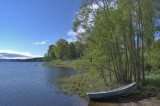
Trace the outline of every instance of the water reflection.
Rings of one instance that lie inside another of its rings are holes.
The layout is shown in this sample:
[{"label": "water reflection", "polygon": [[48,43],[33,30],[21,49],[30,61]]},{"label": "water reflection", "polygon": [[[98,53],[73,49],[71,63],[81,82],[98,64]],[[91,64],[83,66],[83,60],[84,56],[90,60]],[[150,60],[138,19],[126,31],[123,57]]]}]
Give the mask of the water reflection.
[{"label": "water reflection", "polygon": [[44,76],[49,83],[54,84],[55,81],[60,78],[67,76],[75,75],[76,73],[76,71],[75,70],[71,68],[57,67],[44,66],[45,69],[44,74],[45,72]]},{"label": "water reflection", "polygon": [[[76,95],[69,96],[62,93],[58,94],[56,93],[54,89],[55,85],[54,80],[61,77],[73,75],[77,72],[72,69],[68,68],[52,67],[44,66],[40,65],[43,63],[22,62],[4,62],[6,63],[1,62],[0,65],[0,106],[22,106],[20,105],[31,106],[85,106],[87,102],[82,102],[82,100]],[[34,65],[36,64],[37,66]]]}]

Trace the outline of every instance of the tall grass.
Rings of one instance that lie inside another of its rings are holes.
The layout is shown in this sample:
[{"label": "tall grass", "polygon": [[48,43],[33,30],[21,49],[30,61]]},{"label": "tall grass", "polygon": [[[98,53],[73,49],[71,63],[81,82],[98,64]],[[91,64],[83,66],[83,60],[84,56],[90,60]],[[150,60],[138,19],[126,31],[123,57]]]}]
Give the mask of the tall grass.
[{"label": "tall grass", "polygon": [[57,86],[60,91],[57,92],[61,92],[65,93],[67,92],[69,94],[77,94],[81,97],[87,98],[87,93],[91,92],[95,92],[109,90],[110,88],[106,86],[102,77],[98,75],[91,76],[89,73],[85,73],[83,74],[79,74],[68,77],[62,78],[57,80]]},{"label": "tall grass", "polygon": [[145,78],[147,78],[143,81],[142,82],[142,89],[146,91],[145,92],[151,93],[154,94],[159,98],[160,98],[160,70],[159,70],[155,72],[152,72],[154,71],[147,73],[147,74]]},{"label": "tall grass", "polygon": [[[68,77],[65,77],[57,80],[57,85],[56,92],[61,92],[69,94],[78,94],[79,96],[87,98],[87,92],[94,92],[107,90],[115,88],[122,86],[117,83],[114,77],[113,77],[111,85],[112,85],[112,88],[107,87],[105,83],[104,84],[104,80],[101,75],[97,73],[94,69],[90,72],[86,71],[84,71],[84,69],[87,70],[88,66],[89,66],[88,62],[81,59],[76,59],[74,60],[55,60],[51,62],[45,63],[43,65],[55,66],[66,67],[71,67],[78,71],[79,74]],[[141,81],[142,86],[140,87],[142,88],[135,91],[141,92],[136,96],[139,96],[139,94],[143,97],[142,98],[147,94],[151,93],[156,95],[156,97],[160,98],[160,70],[156,71],[151,71],[146,73],[145,80],[143,81]],[[108,78],[105,74],[107,80],[109,81],[109,76]],[[79,71],[81,68],[83,72],[79,72]],[[96,73],[93,73],[94,72]]]}]

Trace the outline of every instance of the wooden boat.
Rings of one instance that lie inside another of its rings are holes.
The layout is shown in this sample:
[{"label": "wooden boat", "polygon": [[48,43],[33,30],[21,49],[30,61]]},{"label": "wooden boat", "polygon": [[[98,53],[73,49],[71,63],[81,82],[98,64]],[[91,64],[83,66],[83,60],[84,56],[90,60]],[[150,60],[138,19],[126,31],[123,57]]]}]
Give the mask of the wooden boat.
[{"label": "wooden boat", "polygon": [[122,95],[131,93],[135,88],[136,86],[136,82],[135,82],[133,83],[132,83],[128,85],[115,89],[102,92],[87,93],[87,95],[88,95],[90,99],[103,99],[116,96],[121,96]]}]

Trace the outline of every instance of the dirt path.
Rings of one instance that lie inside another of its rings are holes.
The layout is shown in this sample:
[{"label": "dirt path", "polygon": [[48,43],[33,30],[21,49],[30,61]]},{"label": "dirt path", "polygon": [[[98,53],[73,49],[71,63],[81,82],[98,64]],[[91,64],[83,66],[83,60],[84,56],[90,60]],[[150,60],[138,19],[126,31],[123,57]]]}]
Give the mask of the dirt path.
[{"label": "dirt path", "polygon": [[131,101],[131,102],[123,100],[125,101],[123,102],[114,102],[100,101],[90,101],[88,105],[89,106],[160,106],[160,101],[153,99],[155,98],[149,98],[151,99],[146,99],[138,101]]}]

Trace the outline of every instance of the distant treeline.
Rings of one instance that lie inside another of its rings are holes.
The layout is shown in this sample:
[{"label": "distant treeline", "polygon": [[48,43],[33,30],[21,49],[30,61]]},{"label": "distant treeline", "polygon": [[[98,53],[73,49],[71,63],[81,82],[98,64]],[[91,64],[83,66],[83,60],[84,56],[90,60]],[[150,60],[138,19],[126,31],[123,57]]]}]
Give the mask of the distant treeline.
[{"label": "distant treeline", "polygon": [[16,62],[43,62],[43,58],[41,56],[40,58],[36,58],[24,59],[13,59],[9,61]]},{"label": "distant treeline", "polygon": [[66,59],[70,59],[79,58],[83,56],[84,55],[83,52],[84,48],[85,48],[83,43],[78,41],[74,42],[70,42],[70,43],[67,41],[63,39],[59,39],[54,46],[53,44],[51,45],[50,45],[47,53],[45,53],[44,57],[44,61],[50,61],[58,59],[62,59],[62,60]]}]

